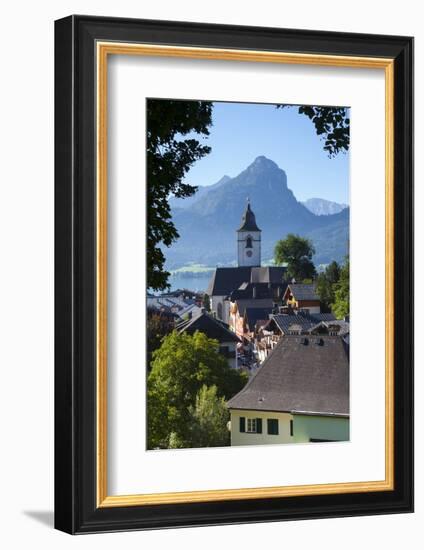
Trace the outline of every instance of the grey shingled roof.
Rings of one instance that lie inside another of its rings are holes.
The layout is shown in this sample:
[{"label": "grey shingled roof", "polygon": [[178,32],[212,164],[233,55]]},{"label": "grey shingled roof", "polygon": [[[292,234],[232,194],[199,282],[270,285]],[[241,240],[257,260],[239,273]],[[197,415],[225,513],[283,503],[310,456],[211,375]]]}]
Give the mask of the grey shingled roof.
[{"label": "grey shingled roof", "polygon": [[264,307],[256,308],[258,307],[251,308],[249,307],[245,309],[244,316],[246,320],[249,327],[250,331],[253,331],[257,322],[260,321],[264,321],[268,320],[270,314],[272,314],[272,307]]},{"label": "grey shingled roof", "polygon": [[338,336],[346,336],[350,331],[350,323],[343,320],[331,320],[329,321],[322,321],[311,327],[311,332],[319,332],[320,328],[324,328],[326,330],[331,330],[335,326],[338,331]]},{"label": "grey shingled roof", "polygon": [[277,314],[272,316],[271,320],[273,320],[279,329],[283,334],[287,334],[291,331],[293,326],[300,326],[303,334],[309,331],[315,323],[309,319],[303,316],[297,315]]},{"label": "grey shingled roof", "polygon": [[273,266],[268,267],[217,267],[210,280],[207,291],[208,296],[227,296],[233,291],[238,290],[243,283],[282,283],[286,271],[286,267]]},{"label": "grey shingled roof", "polygon": [[176,327],[179,332],[186,332],[190,334],[194,334],[197,331],[205,333],[210,338],[217,339],[220,343],[233,341],[236,342],[240,342],[240,341],[236,334],[229,329],[228,325],[206,313],[202,313],[198,316],[180,324]]},{"label": "grey shingled roof", "polygon": [[245,211],[242,217],[241,227],[237,230],[239,231],[261,231],[257,225],[256,222],[255,216],[250,206],[250,202],[247,202],[246,210]]},{"label": "grey shingled roof", "polygon": [[266,308],[270,310],[270,313],[272,313],[273,304],[273,300],[270,298],[266,298],[264,299],[257,299],[237,300],[236,302],[239,313],[242,317],[244,315],[247,308],[252,309],[262,309]]},{"label": "grey shingled roof", "polygon": [[317,323],[320,322],[328,322],[336,320],[336,319],[333,313],[308,313],[303,311],[299,311],[296,315],[302,316],[313,321]]},{"label": "grey shingled roof", "polygon": [[349,332],[349,322],[336,320],[334,315],[331,313],[326,313],[312,314],[300,311],[295,314],[275,314],[270,317],[270,324],[273,320],[283,335],[291,332],[293,325],[301,326],[302,333],[307,333],[322,323],[327,329],[330,325],[336,324],[341,327],[339,334],[343,335]]},{"label": "grey shingled roof", "polygon": [[314,284],[304,284],[290,283],[288,286],[296,301],[303,300],[319,301],[319,297],[316,293],[316,288]]},{"label": "grey shingled roof", "polygon": [[287,336],[282,338],[257,373],[239,393],[227,402],[227,407],[233,409],[284,412],[325,415],[345,416],[349,415],[349,363],[347,347],[342,338],[338,336],[319,335],[321,336]]},{"label": "grey shingled roof", "polygon": [[272,298],[278,294],[278,288],[280,299],[284,294],[285,290],[288,284],[284,282],[276,283],[270,283],[244,283],[237,289],[231,292],[229,296],[230,300],[233,302],[239,299],[252,299],[255,295],[255,299]]},{"label": "grey shingled roof", "polygon": [[212,276],[208,287],[207,294],[210,296],[225,296],[229,294],[234,290],[239,288],[244,282],[250,282],[251,267],[218,267]]}]

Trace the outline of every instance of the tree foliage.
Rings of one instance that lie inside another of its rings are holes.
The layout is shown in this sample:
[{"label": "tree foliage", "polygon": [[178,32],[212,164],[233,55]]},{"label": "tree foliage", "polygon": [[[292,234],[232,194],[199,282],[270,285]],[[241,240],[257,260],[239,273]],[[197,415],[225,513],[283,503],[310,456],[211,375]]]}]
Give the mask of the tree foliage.
[{"label": "tree foliage", "polygon": [[[343,107],[327,107],[302,105],[298,107],[298,112],[308,117],[312,122],[315,128],[316,133],[324,142],[323,149],[327,152],[330,157],[335,157],[338,153],[348,151],[350,143],[350,120],[348,116],[348,109]],[[289,105],[277,105],[277,108],[293,107]]]},{"label": "tree foliage", "polygon": [[205,311],[209,312],[211,311],[211,307],[210,298],[208,294],[206,292],[203,296],[203,306],[205,310]]},{"label": "tree foliage", "polygon": [[172,219],[169,198],[171,194],[179,198],[191,196],[197,188],[182,182],[183,178],[194,162],[198,160],[210,152],[210,147],[203,145],[196,139],[183,137],[193,133],[207,137],[211,125],[212,103],[203,101],[185,101],[149,99],[147,103],[147,200],[147,285],[154,290],[162,290],[168,287],[169,272],[164,270],[165,258],[160,245],[170,246],[179,236]]},{"label": "tree foliage", "polygon": [[321,306],[324,312],[329,312],[331,308],[331,304],[335,301],[335,284],[339,281],[340,275],[340,265],[334,261],[326,267],[325,271],[319,274],[317,278],[316,290],[320,298]]},{"label": "tree foliage", "polygon": [[147,308],[147,344],[148,366],[149,369],[153,352],[160,347],[163,337],[173,331],[175,323],[173,315],[167,312],[162,312],[152,308]]},{"label": "tree foliage", "polygon": [[338,282],[334,286],[334,302],[332,305],[332,310],[334,314],[338,319],[342,319],[349,315],[350,307],[350,266],[349,257],[347,257],[345,262],[340,271],[340,277]]},{"label": "tree foliage", "polygon": [[230,368],[225,358],[219,354],[219,346],[217,341],[209,338],[203,333],[197,331],[194,335],[174,331],[163,339],[161,347],[154,352],[151,372],[148,378],[147,388],[148,414],[148,448],[167,448],[170,444],[178,446],[189,446],[192,435],[193,409],[196,405],[196,397],[202,386],[216,387],[216,395],[227,400],[240,391],[247,381],[247,376],[243,373]]},{"label": "tree foliage", "polygon": [[169,445],[170,448],[177,448],[188,447],[192,448],[209,447],[226,446],[230,444],[230,433],[227,426],[230,416],[223,397],[218,396],[216,386],[208,387],[204,384],[196,395],[195,404],[189,408],[189,418],[187,428],[187,440],[182,440],[175,431],[171,433]]},{"label": "tree foliage", "polygon": [[291,233],[284,239],[280,240],[276,243],[274,254],[274,260],[277,265],[287,264],[287,274],[289,279],[294,278],[297,282],[301,282],[307,279],[313,279],[316,274],[315,266],[312,261],[315,250],[310,240]]}]

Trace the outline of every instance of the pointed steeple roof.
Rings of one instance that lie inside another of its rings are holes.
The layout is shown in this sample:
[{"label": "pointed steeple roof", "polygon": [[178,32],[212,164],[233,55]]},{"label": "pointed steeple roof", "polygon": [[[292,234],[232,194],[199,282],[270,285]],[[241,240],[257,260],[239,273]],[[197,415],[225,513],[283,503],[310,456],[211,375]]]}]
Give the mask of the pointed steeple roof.
[{"label": "pointed steeple roof", "polygon": [[250,205],[250,201],[251,200],[247,199],[247,204],[246,209],[243,215],[241,225],[237,231],[261,231],[256,223],[255,215],[251,209]]}]

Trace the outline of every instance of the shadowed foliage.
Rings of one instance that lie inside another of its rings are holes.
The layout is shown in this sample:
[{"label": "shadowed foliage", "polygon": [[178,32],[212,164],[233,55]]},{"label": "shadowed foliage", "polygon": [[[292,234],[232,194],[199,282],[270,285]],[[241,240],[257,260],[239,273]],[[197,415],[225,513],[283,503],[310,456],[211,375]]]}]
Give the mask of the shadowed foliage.
[{"label": "shadowed foliage", "polygon": [[335,286],[338,282],[340,278],[340,267],[337,262],[333,261],[326,267],[325,271],[318,275],[317,280],[316,291],[320,298],[322,311],[327,312],[331,312],[331,305],[335,299]]},{"label": "shadowed foliage", "polygon": [[190,196],[198,189],[183,182],[183,178],[194,162],[210,152],[210,147],[201,144],[198,140],[191,137],[183,138],[189,134],[209,135],[209,128],[212,123],[212,103],[201,101],[187,101],[148,99],[147,104],[147,286],[155,290],[162,290],[168,287],[169,272],[164,270],[165,256],[160,248],[161,244],[169,247],[179,236],[172,219],[169,201],[170,195],[181,198]]}]

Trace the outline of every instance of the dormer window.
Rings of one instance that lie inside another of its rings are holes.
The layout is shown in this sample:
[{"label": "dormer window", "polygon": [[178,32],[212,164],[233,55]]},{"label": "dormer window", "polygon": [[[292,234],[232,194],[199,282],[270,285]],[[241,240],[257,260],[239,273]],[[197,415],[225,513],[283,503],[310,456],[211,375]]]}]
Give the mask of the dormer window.
[{"label": "dormer window", "polygon": [[246,240],[246,248],[253,248],[252,243],[252,237],[250,236],[248,236]]}]

